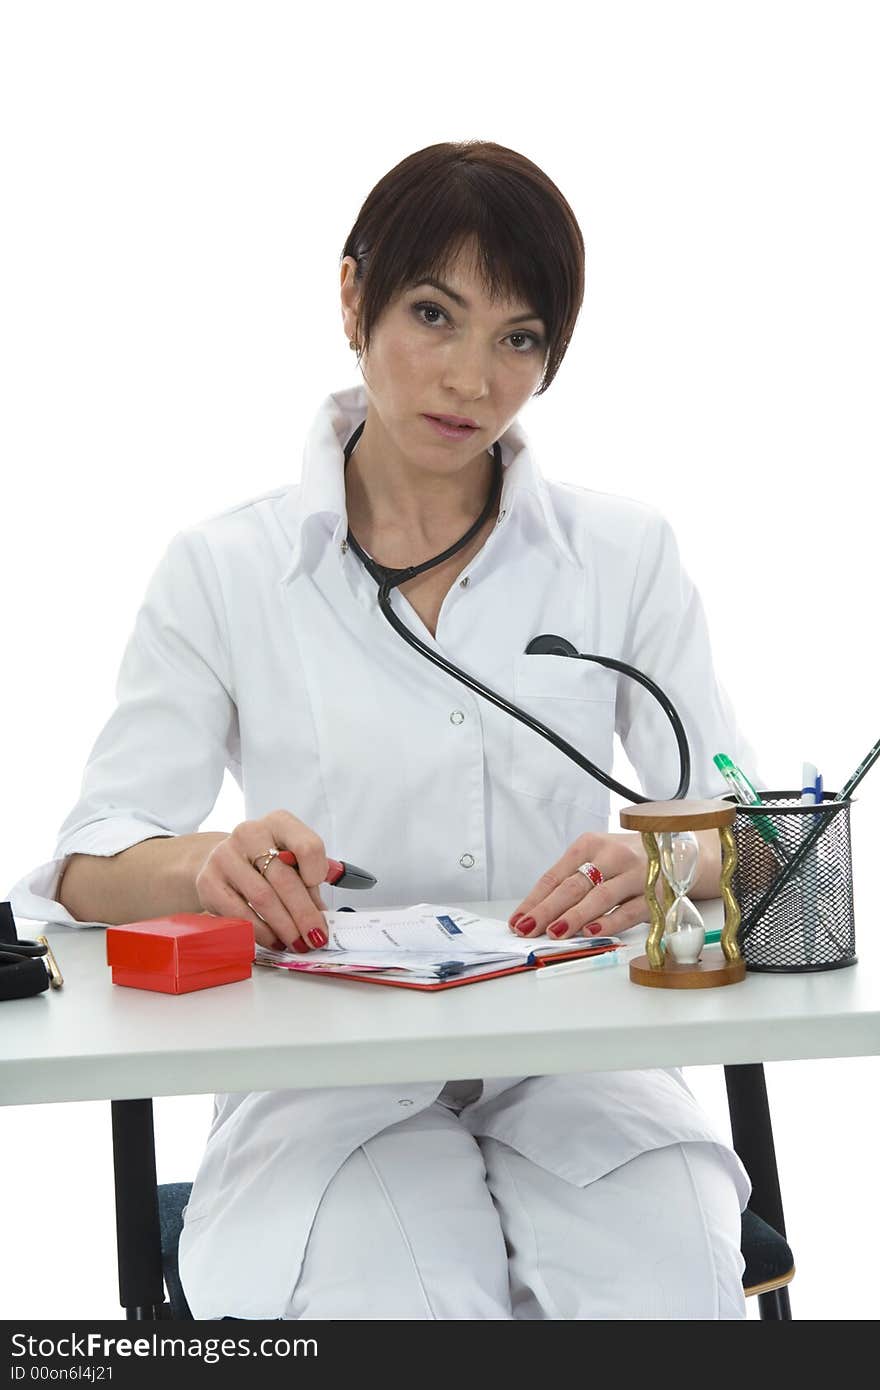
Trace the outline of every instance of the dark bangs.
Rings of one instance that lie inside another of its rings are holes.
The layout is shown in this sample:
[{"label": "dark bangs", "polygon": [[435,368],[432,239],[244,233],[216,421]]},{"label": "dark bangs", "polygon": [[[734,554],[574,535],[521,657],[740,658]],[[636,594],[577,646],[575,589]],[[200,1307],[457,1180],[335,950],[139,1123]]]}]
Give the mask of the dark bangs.
[{"label": "dark bangs", "polygon": [[354,282],[362,287],[358,333],[362,352],[369,348],[371,335],[385,308],[400,292],[428,277],[442,279],[459,252],[473,247],[477,257],[477,272],[489,301],[519,300],[543,319],[547,335],[545,366],[536,396],[548,389],[565,355],[583,299],[585,278],[585,245],[574,213],[558,188],[539,167],[515,151],[490,142],[470,141],[432,145],[409,156],[388,172],[370,192],[347,239],[339,261],[351,255],[358,263]]}]

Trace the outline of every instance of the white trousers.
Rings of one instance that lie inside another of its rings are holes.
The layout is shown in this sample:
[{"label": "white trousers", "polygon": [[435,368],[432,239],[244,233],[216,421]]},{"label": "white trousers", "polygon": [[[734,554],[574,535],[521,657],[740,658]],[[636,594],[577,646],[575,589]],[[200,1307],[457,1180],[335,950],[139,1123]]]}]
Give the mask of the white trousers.
[{"label": "white trousers", "polygon": [[326,1189],[314,1220],[301,1272],[284,1316],[291,1319],[461,1320],[510,1319],[745,1319],[740,1203],[731,1177],[711,1142],[685,1142],[647,1151],[583,1188],[543,1169],[494,1138],[475,1139],[458,1121],[457,1113],[440,1103],[381,1132],[350,1155]]}]

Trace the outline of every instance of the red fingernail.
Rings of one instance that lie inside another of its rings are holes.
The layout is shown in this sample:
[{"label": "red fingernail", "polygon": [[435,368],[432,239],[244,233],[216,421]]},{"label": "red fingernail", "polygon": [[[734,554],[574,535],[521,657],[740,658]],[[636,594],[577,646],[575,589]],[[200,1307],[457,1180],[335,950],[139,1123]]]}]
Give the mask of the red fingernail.
[{"label": "red fingernail", "polygon": [[562,937],[568,931],[568,925],[566,921],[561,920],[548,927],[548,934],[556,938]]},{"label": "red fingernail", "polygon": [[601,923],[597,922],[589,923],[587,929],[594,936],[601,933],[603,930]]},{"label": "red fingernail", "polygon": [[306,944],[299,936],[293,939],[291,945],[291,949],[301,954],[303,953],[307,953],[309,948]]},{"label": "red fingernail", "polygon": [[518,921],[522,918],[523,914],[522,912],[516,912],[509,920],[509,924],[511,928],[515,927]]},{"label": "red fingernail", "polygon": [[535,919],[531,917],[523,917],[518,923],[515,928],[516,933],[520,935],[525,935],[532,931],[536,925]]},{"label": "red fingernail", "polygon": [[317,929],[309,931],[308,936],[309,939],[315,947],[324,947],[327,943],[327,939],[321,931]]}]

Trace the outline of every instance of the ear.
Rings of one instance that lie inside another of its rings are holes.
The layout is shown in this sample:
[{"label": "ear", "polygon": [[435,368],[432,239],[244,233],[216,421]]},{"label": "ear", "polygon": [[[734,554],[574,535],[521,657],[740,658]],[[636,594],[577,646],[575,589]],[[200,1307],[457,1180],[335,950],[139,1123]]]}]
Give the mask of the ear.
[{"label": "ear", "polygon": [[340,268],[342,317],[344,330],[349,340],[357,338],[358,316],[361,294],[361,288],[355,285],[355,275],[357,263],[352,256],[345,256]]}]

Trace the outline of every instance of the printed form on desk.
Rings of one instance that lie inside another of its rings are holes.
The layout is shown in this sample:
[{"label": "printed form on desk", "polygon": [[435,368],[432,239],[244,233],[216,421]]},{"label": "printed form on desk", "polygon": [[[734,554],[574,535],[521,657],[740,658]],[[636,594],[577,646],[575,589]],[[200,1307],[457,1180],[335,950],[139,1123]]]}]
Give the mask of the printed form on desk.
[{"label": "printed form on desk", "polygon": [[572,951],[573,947],[588,945],[598,950],[622,943],[618,937],[573,938],[557,941],[550,937],[522,938],[515,935],[504,920],[488,918],[435,904],[421,903],[408,908],[376,912],[324,912],[329,938],[327,947],[310,950],[307,955],[291,951],[272,950],[257,944],[256,962],[292,969],[325,973],[359,971],[407,971],[436,978],[455,973],[457,967],[528,962],[537,948],[542,955]]}]

